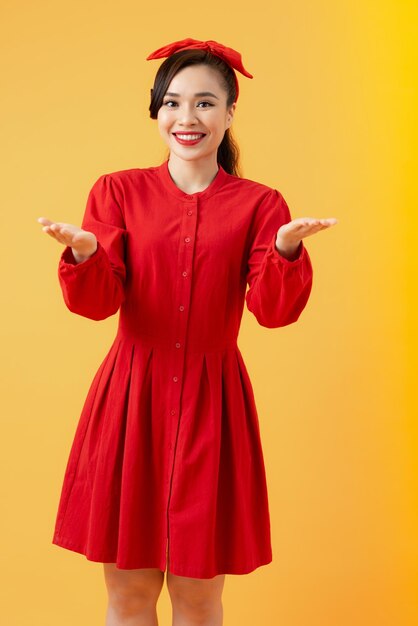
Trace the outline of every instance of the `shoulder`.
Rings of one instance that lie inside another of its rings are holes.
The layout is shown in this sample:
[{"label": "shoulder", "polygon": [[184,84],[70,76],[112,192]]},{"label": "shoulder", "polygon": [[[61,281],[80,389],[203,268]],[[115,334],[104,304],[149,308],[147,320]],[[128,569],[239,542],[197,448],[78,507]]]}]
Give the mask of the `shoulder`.
[{"label": "shoulder", "polygon": [[142,168],[132,168],[110,171],[103,173],[95,178],[91,186],[90,194],[103,198],[109,197],[121,206],[125,204],[127,200],[137,195],[140,189],[143,194],[147,190],[154,194],[156,189],[158,189],[158,181],[157,166]]},{"label": "shoulder", "polygon": [[144,182],[154,180],[157,175],[158,166],[149,166],[151,167],[139,168],[132,168],[107,172],[99,176],[98,180],[105,180],[109,181],[117,186],[123,187],[130,184],[135,183],[139,181]]},{"label": "shoulder", "polygon": [[235,193],[241,194],[247,197],[261,200],[265,200],[269,199],[273,201],[282,198],[282,194],[277,189],[266,184],[246,177],[239,177],[228,173],[228,185],[231,191]]},{"label": "shoulder", "polygon": [[239,197],[248,201],[258,211],[273,209],[281,206],[287,203],[279,190],[264,183],[248,178],[228,174],[227,186],[231,196],[235,198]]},{"label": "shoulder", "polygon": [[276,188],[260,182],[247,178],[228,175],[229,180],[231,185],[231,189],[236,190],[234,194],[235,198],[239,197],[244,202],[249,202],[253,214],[253,218],[256,225],[269,220],[278,221],[279,224],[288,222],[291,218],[290,209],[282,193]]}]

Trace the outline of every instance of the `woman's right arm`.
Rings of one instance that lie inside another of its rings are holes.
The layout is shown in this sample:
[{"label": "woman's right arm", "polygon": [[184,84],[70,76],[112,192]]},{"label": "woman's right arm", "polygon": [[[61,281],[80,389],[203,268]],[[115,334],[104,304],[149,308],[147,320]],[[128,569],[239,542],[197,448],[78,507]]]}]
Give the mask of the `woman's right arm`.
[{"label": "woman's right arm", "polygon": [[104,174],[95,182],[89,194],[81,228],[85,231],[95,234],[97,247],[92,254],[85,253],[88,249],[92,250],[92,239],[86,245],[86,251],[74,245],[77,251],[67,244],[61,255],[58,266],[58,278],[67,308],[75,313],[94,320],[102,320],[117,312],[125,296],[124,286],[126,277],[125,255],[126,235],[127,235],[121,201],[114,182],[109,174]]}]

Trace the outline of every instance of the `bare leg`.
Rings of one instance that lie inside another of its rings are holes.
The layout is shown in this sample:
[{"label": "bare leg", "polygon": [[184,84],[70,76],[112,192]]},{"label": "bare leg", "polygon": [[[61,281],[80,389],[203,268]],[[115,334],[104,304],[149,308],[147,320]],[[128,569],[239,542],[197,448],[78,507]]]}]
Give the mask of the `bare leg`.
[{"label": "bare leg", "polygon": [[209,579],[198,579],[173,575],[173,574],[167,571],[167,587],[171,598],[173,610],[173,622],[172,626],[222,626],[223,620],[223,614],[222,595],[225,579],[225,575],[219,575]]},{"label": "bare leg", "polygon": [[114,563],[103,563],[105,580],[109,601],[106,616],[105,626],[158,626],[156,604],[164,582],[164,572],[155,568],[149,568],[129,570],[118,569]]}]

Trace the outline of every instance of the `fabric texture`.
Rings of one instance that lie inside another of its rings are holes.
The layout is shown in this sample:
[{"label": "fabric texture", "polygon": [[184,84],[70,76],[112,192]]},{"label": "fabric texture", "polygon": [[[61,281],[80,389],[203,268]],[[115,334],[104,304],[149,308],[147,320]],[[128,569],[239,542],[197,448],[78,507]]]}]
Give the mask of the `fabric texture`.
[{"label": "fabric texture", "polygon": [[64,249],[58,263],[58,277],[66,306],[74,313],[98,321],[118,313],[117,333],[92,381],[79,418],[65,471],[52,543],[85,555],[88,560],[115,563],[120,569],[157,568],[188,577],[210,578],[218,574],[245,574],[272,561],[268,493],[258,417],[252,385],[237,340],[245,303],[262,327],[277,328],[296,322],[308,300],[312,285],[312,264],[302,240],[296,260],[282,258],[274,244],[278,228],[292,219],[281,192],[260,183],[228,174],[221,166],[207,189],[189,195],[174,184],[166,161],[154,167],[123,170],[99,176],[89,194],[81,227],[95,233],[99,244],[95,253],[78,265],[69,246]]}]

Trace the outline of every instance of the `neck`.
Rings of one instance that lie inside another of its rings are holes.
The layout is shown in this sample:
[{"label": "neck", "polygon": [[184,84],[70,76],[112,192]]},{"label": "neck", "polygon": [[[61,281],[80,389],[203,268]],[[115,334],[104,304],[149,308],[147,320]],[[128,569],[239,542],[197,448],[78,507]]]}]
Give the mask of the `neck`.
[{"label": "neck", "polygon": [[216,158],[217,155],[211,155],[205,159],[193,160],[188,161],[180,158],[171,153],[168,162],[168,166],[169,172],[176,186],[186,193],[195,193],[203,190],[207,188],[216,176],[218,171],[218,164]]}]

